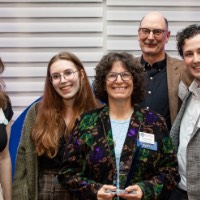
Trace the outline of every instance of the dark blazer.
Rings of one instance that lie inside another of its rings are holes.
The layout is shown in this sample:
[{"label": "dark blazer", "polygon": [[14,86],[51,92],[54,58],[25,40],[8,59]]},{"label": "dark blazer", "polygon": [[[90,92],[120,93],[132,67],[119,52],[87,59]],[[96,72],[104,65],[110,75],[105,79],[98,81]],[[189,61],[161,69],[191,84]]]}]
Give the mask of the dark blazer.
[{"label": "dark blazer", "polygon": [[[166,54],[167,64],[166,68],[167,74],[168,93],[169,99],[169,106],[171,123],[172,125],[178,112],[180,108],[181,104],[181,100],[178,95],[179,84],[181,81],[187,86],[185,87],[189,87],[189,86],[193,80],[192,76],[190,76],[184,63],[184,62],[178,59],[171,57],[170,56]],[[141,59],[141,57],[140,56],[138,59],[139,63]]]},{"label": "dark blazer", "polygon": [[[128,130],[122,150],[120,161],[120,184],[123,189],[128,185],[135,184],[139,185],[143,192],[143,200],[148,200],[159,199],[163,189],[171,189],[178,183],[180,179],[177,166],[178,166],[177,160],[173,145],[163,117],[156,113],[145,109],[141,109],[135,105],[134,109],[134,113],[131,118]],[[61,171],[60,182],[68,188],[80,195],[78,199],[90,199],[95,200],[97,197],[97,192],[103,184],[111,184],[113,185],[116,180],[116,162],[112,132],[108,108],[106,105],[105,107],[83,114],[76,123],[69,142],[65,149],[64,160]],[[153,134],[157,143],[157,148],[153,150],[143,145],[138,144],[139,131]]]},{"label": "dark blazer", "polygon": [[[186,169],[187,173],[186,172],[187,183],[187,187],[188,199],[191,200],[199,200],[200,195],[199,191],[200,187],[200,127],[196,126],[198,125],[196,124],[193,131],[192,135],[187,147]],[[180,126],[183,115],[187,106],[187,102],[188,102],[192,94],[190,91],[185,98],[182,105],[180,110],[175,120],[170,132],[176,151],[178,151],[179,142],[180,138]],[[200,119],[200,114],[199,117]]]}]

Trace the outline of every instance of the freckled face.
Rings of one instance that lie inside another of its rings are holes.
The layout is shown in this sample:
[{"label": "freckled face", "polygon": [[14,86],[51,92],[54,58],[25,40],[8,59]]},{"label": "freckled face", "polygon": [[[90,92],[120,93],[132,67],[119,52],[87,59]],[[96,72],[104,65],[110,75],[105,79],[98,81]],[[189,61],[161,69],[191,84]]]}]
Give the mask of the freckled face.
[{"label": "freckled face", "polygon": [[185,43],[183,47],[183,55],[185,63],[187,67],[192,75],[193,76],[199,81],[199,86],[200,84],[200,34],[199,34],[192,38],[190,38],[185,40]]},{"label": "freckled face", "polygon": [[[77,67],[75,66],[73,62],[66,60],[58,60],[51,65],[50,70],[50,74],[58,73],[62,75],[60,79],[60,82],[55,84],[52,80],[52,83],[54,88],[59,95],[65,100],[74,100],[75,97],[79,90],[80,86],[80,82],[79,73],[81,73],[81,77],[83,77],[83,75],[81,71],[77,71]],[[63,72],[66,70],[71,70],[76,73],[73,74],[73,79],[69,80],[63,76]],[[78,72],[75,72],[76,71]]]},{"label": "freckled face", "polygon": [[[113,82],[106,80],[106,90],[108,94],[108,98],[109,104],[113,101],[130,101],[131,104],[131,98],[133,91],[133,79],[127,81],[123,81],[120,75],[118,75],[116,81]],[[128,71],[121,61],[116,61],[118,62],[113,63],[112,68],[110,72],[120,73],[126,71]]]}]

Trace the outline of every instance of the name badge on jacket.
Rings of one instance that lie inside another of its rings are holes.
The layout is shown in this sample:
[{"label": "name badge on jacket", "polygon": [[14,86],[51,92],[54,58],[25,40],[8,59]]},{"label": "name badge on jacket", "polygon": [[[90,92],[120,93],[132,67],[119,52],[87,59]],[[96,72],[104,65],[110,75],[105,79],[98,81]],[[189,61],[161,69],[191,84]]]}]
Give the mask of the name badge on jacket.
[{"label": "name badge on jacket", "polygon": [[139,132],[139,139],[137,141],[137,146],[143,148],[152,150],[157,151],[157,142],[155,142],[155,138],[154,134],[147,133],[143,132]]}]

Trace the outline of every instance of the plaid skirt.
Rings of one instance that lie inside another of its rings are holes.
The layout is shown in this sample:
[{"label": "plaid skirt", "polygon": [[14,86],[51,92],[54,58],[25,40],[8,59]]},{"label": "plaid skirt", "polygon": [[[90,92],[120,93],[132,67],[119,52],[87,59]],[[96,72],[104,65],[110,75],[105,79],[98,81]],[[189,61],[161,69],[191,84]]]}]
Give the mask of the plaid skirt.
[{"label": "plaid skirt", "polygon": [[71,193],[64,188],[58,181],[58,173],[54,171],[50,170],[46,170],[39,174],[39,185],[38,200],[75,200],[77,199],[74,194]]}]

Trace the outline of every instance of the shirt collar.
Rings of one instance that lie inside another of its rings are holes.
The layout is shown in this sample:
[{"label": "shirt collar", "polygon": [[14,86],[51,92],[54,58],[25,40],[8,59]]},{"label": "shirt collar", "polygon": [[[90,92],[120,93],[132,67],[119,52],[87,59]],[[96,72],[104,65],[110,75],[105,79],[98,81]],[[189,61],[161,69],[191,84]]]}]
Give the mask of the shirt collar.
[{"label": "shirt collar", "polygon": [[196,80],[194,80],[191,84],[189,88],[189,91],[193,93],[192,94],[196,97],[200,98],[200,88]]},{"label": "shirt collar", "polygon": [[165,58],[163,60],[153,63],[152,67],[148,62],[147,63],[144,59],[142,55],[141,59],[141,63],[143,67],[144,65],[144,70],[147,71],[154,69],[153,68],[158,70],[156,71],[160,71],[166,67],[166,55]]}]

